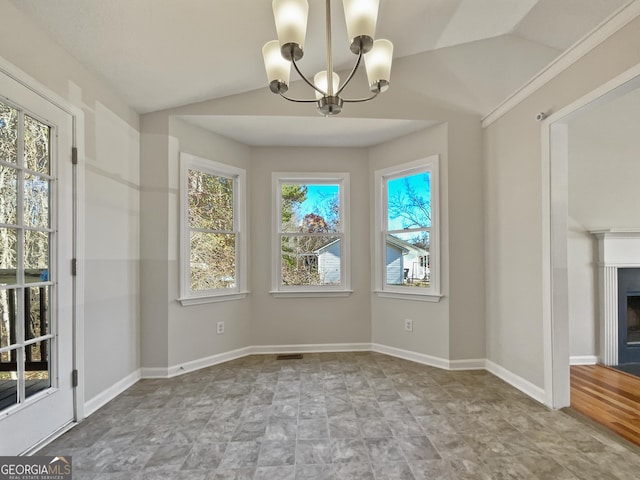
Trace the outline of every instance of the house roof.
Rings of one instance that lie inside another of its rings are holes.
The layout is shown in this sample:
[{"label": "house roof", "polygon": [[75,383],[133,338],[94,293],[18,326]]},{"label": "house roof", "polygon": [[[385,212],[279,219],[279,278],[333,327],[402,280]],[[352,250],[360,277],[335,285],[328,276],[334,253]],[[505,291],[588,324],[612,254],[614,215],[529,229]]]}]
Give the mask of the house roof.
[{"label": "house roof", "polygon": [[403,250],[403,254],[406,254],[410,252],[413,252],[420,256],[428,256],[429,252],[426,250],[416,246],[408,242],[402,240],[394,236],[387,236],[386,243],[397,247]]},{"label": "house roof", "polygon": [[[387,237],[386,243],[397,247],[402,250],[403,254],[410,253],[408,252],[412,251],[419,255],[429,255],[429,252],[426,250],[404,241],[396,237]],[[319,254],[326,250],[331,246],[335,244],[340,242],[340,239],[337,239],[330,242],[325,245],[314,251],[314,253]]]}]

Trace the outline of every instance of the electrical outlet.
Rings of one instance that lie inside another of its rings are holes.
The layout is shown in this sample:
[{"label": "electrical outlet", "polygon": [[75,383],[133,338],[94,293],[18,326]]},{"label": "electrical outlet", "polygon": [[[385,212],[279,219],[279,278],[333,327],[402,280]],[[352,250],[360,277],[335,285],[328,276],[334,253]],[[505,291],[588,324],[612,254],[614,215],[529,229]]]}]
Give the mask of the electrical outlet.
[{"label": "electrical outlet", "polygon": [[217,329],[216,333],[219,334],[217,335],[224,334],[224,323],[222,320],[221,322],[217,322]]},{"label": "electrical outlet", "polygon": [[405,319],[404,321],[404,325],[405,331],[412,332],[413,330],[413,321],[410,319]]}]

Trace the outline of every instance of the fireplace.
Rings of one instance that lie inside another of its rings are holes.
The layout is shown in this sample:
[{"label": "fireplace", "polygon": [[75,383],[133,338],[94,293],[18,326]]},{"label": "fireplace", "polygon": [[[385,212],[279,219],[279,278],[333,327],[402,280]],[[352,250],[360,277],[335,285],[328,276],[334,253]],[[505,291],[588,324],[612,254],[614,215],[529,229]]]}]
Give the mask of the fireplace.
[{"label": "fireplace", "polygon": [[640,363],[640,268],[618,268],[618,303],[619,349],[618,351],[619,363]]},{"label": "fireplace", "polygon": [[591,232],[598,240],[600,351],[599,361],[606,365],[617,365],[621,363],[640,362],[640,229],[610,229]]},{"label": "fireplace", "polygon": [[640,344],[640,293],[636,293],[632,294],[627,294],[626,301],[626,320],[627,342],[631,344]]}]

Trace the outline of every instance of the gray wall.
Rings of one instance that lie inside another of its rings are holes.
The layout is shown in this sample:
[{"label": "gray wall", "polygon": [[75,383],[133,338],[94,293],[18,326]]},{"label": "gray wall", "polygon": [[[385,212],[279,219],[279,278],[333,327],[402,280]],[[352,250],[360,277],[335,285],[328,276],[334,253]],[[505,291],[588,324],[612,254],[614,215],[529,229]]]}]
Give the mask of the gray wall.
[{"label": "gray wall", "polygon": [[[141,166],[142,186],[141,204],[143,208],[141,244],[142,258],[141,270],[142,284],[142,303],[141,322],[143,335],[141,345],[142,367],[163,369],[245,347],[249,344],[248,324],[250,316],[250,303],[249,299],[200,305],[182,306],[179,302],[179,248],[179,152],[184,152],[247,169],[250,148],[160,113],[144,115],[141,122],[142,134]],[[225,321],[225,334],[216,336],[215,330],[217,321]]]},{"label": "gray wall", "polygon": [[[249,175],[250,149],[246,146],[187,124],[177,119],[170,119],[169,166],[168,241],[168,303],[169,366],[171,366],[248,346],[251,311],[250,298],[234,301],[201,305],[183,306],[176,300],[179,294],[179,156],[181,151],[238,167],[247,170],[247,179]],[[223,335],[215,335],[217,321],[225,321],[225,331]],[[247,181],[248,203],[253,195],[253,190]],[[248,221],[249,235],[252,231],[252,223]]]},{"label": "gray wall", "polygon": [[[251,277],[252,303],[251,344],[257,345],[322,344],[371,342],[370,294],[369,217],[365,212],[369,212],[369,190],[367,156],[367,149],[349,148],[252,148],[250,182],[252,194],[250,214],[252,229],[251,243]],[[271,172],[349,172],[350,179],[351,278],[353,293],[346,298],[274,298],[269,292],[271,285],[272,240],[271,235],[272,207]]]},{"label": "gray wall", "polygon": [[[370,188],[373,193],[373,171],[435,154],[440,155],[440,232],[441,290],[444,297],[437,303],[432,303],[372,297],[373,342],[449,360],[485,359],[484,328],[484,247],[482,163],[479,153],[481,149],[481,132],[478,118],[472,115],[456,114],[452,112],[447,123],[375,147],[370,150]],[[405,332],[403,326],[404,319],[414,319],[414,332]]]},{"label": "gray wall", "polygon": [[543,387],[542,282],[542,220],[541,133],[540,124],[533,119],[538,111],[555,112],[640,62],[640,51],[636,47],[640,32],[640,19],[635,19],[617,33],[486,128],[484,132],[485,168],[486,291],[487,347],[488,359],[539,387]]},{"label": "gray wall", "polygon": [[85,218],[79,220],[86,227],[80,234],[84,239],[86,247],[83,263],[85,275],[81,280],[84,284],[85,303],[80,306],[84,313],[85,399],[90,400],[139,368],[139,325],[138,320],[140,305],[139,282],[139,211],[139,162],[140,150],[139,117],[108,87],[58,46],[47,34],[28,19],[7,0],[0,0],[0,9],[3,27],[0,31],[0,55],[42,84],[84,111],[85,179],[85,190],[79,194],[84,198]]}]

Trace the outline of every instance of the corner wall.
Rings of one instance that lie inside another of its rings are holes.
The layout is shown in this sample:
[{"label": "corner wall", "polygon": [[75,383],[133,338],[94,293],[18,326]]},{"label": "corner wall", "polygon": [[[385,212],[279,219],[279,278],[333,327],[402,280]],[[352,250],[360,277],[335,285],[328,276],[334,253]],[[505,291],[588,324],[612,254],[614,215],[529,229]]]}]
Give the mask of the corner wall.
[{"label": "corner wall", "polygon": [[[250,297],[242,300],[182,306],[178,300],[180,294],[179,273],[180,240],[179,159],[180,151],[248,170],[249,148],[236,142],[188,124],[163,112],[142,115],[142,152],[141,173],[143,181],[142,204],[144,209],[142,239],[142,334],[141,351],[143,376],[164,377],[202,367],[231,352],[248,346],[251,309]],[[225,334],[216,335],[217,321],[225,321]]]},{"label": "corner wall", "polygon": [[[246,146],[229,139],[187,124],[180,119],[169,118],[168,207],[166,214],[168,221],[168,271],[168,299],[166,299],[168,310],[168,333],[169,343],[168,366],[171,367],[243,348],[249,345],[249,334],[251,315],[251,294],[247,298],[239,300],[199,305],[183,306],[177,301],[180,287],[179,282],[180,223],[179,204],[179,153],[184,152],[245,169],[249,178],[249,165],[250,149]],[[218,321],[225,321],[225,330],[223,335],[216,335],[216,325]],[[248,205],[251,200],[252,190],[248,185]],[[248,230],[247,234],[251,235],[252,223],[247,221]]]}]

